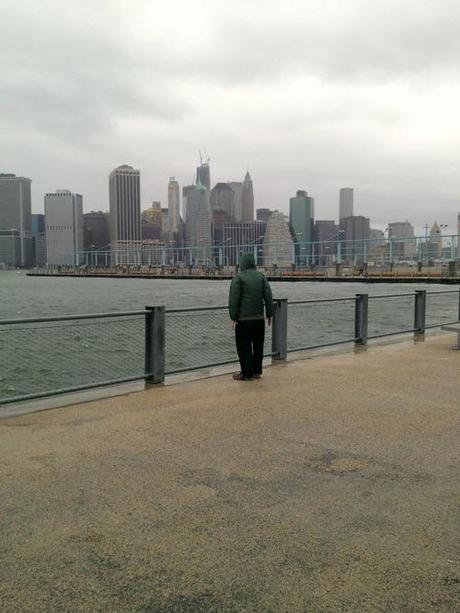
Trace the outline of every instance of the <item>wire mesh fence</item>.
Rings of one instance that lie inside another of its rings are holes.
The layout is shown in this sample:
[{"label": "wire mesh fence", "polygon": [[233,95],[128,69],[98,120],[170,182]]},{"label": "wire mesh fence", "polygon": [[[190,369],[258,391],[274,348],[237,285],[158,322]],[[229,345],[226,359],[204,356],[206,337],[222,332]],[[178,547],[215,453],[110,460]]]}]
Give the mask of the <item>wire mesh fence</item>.
[{"label": "wire mesh fence", "polygon": [[368,306],[368,338],[375,338],[390,335],[414,331],[414,305],[415,298],[414,294],[396,294],[391,296],[370,296]]},{"label": "wire mesh fence", "polygon": [[[123,313],[0,322],[0,403],[144,378],[148,351],[147,345],[146,311],[131,311]],[[416,312],[418,329],[428,328],[459,321],[459,291],[426,292],[426,311],[418,308],[424,304],[424,292],[418,292],[417,304],[414,293],[373,296],[368,297],[367,311],[357,310],[358,305],[365,305],[365,297],[287,302],[287,340],[282,327],[277,326],[276,347],[282,346],[281,337],[287,342],[287,352],[292,352],[414,331]],[[226,306],[167,310],[161,330],[165,332],[165,343],[154,345],[157,353],[153,360],[161,359],[161,372],[168,374],[237,362],[234,334]],[[265,356],[272,355],[272,327],[266,327]],[[355,338],[355,326],[357,313],[360,322],[365,319],[366,328],[360,328],[359,340]],[[154,339],[163,338],[162,334],[155,333]]]},{"label": "wire mesh fence", "polygon": [[354,341],[354,318],[355,298],[345,298],[340,300],[326,301],[297,301],[288,303],[288,334],[287,347],[288,351],[298,351],[304,349]]},{"label": "wire mesh fence", "polygon": [[[230,363],[237,361],[233,328],[229,316],[227,307],[217,307],[217,308],[198,310],[174,310],[166,311],[166,373],[170,374],[210,366],[215,366]],[[266,326],[264,350],[265,355],[271,355],[271,327]]]},{"label": "wire mesh fence", "polygon": [[61,390],[66,391],[112,382],[144,377],[144,316],[103,318],[92,319],[10,324],[0,326],[0,401],[16,399],[24,399],[30,396],[48,395]]},{"label": "wire mesh fence", "polygon": [[428,328],[458,322],[460,318],[459,310],[460,310],[460,291],[446,291],[444,292],[427,292],[426,297],[426,327]]}]

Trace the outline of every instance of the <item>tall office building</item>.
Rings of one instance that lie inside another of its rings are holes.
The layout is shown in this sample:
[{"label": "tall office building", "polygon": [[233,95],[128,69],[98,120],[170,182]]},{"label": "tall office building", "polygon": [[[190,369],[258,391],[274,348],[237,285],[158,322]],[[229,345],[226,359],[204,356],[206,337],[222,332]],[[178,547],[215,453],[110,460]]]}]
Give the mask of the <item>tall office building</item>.
[{"label": "tall office building", "polygon": [[428,254],[429,259],[434,260],[439,260],[442,256],[442,233],[439,225],[436,220],[432,226],[430,230],[429,238],[428,243]]},{"label": "tall office building", "polygon": [[233,181],[228,183],[234,193],[234,222],[242,222],[242,202],[243,182],[238,182]]},{"label": "tall office building", "polygon": [[0,262],[11,266],[26,267],[32,265],[33,253],[33,243],[31,229],[31,180],[27,178],[8,173],[0,173]]},{"label": "tall office building", "polygon": [[213,215],[213,218],[215,213],[218,219],[225,217],[227,222],[234,221],[235,201],[235,194],[229,183],[220,182],[215,185],[211,191],[210,196],[211,211]]},{"label": "tall office building", "polygon": [[214,245],[220,245],[223,240],[223,225],[234,221],[234,199],[235,195],[229,184],[222,182],[218,182],[213,188],[210,194],[211,216],[212,223],[213,241]]},{"label": "tall office building", "polygon": [[46,263],[46,249],[45,214],[32,214],[31,218],[32,224],[31,224],[33,244],[33,262],[35,266],[44,266]]},{"label": "tall office building", "polygon": [[264,263],[265,266],[288,266],[293,263],[294,249],[294,243],[289,229],[289,225],[285,215],[278,211],[272,211],[267,223],[263,245]]},{"label": "tall office building", "polygon": [[342,258],[349,264],[361,264],[367,261],[369,249],[370,227],[370,219],[363,216],[351,216],[340,220],[340,234],[342,249]]},{"label": "tall office building", "polygon": [[82,263],[83,241],[83,224],[82,195],[74,194],[67,190],[57,190],[53,193],[47,193],[44,198],[47,261],[47,265],[78,265]]},{"label": "tall office building", "polygon": [[311,243],[313,239],[314,213],[314,199],[308,196],[307,192],[303,190],[298,190],[295,197],[290,198],[290,213],[289,217],[290,225],[296,247],[296,253],[299,263],[305,264],[310,262],[310,258],[312,254],[312,247]]},{"label": "tall office building", "polygon": [[353,188],[345,187],[339,190],[339,221],[343,219],[348,217],[352,217],[354,214],[353,210],[354,192]]},{"label": "tall office building", "polygon": [[210,191],[211,178],[210,180],[210,171],[209,160],[205,162],[201,161],[200,166],[197,167],[196,174],[196,183],[199,183]]},{"label": "tall office building", "polygon": [[83,215],[83,240],[84,248],[91,250],[97,249],[98,250],[109,249],[110,242],[109,223],[109,215],[107,212],[99,211],[92,211]]},{"label": "tall office building", "polygon": [[315,243],[312,247],[312,259],[313,263],[322,266],[329,266],[331,265],[336,254],[335,244],[336,226],[334,220],[317,220],[314,224],[314,228],[313,239]]},{"label": "tall office building", "polygon": [[457,216],[457,258],[460,259],[460,211]]},{"label": "tall office building", "polygon": [[271,212],[271,210],[267,208],[258,208],[256,211],[256,219],[257,221],[261,221],[268,222]]},{"label": "tall office building", "polygon": [[110,238],[114,264],[135,264],[140,263],[141,259],[140,247],[141,243],[140,191],[140,172],[129,165],[122,165],[110,172],[109,181],[110,225]]},{"label": "tall office building", "polygon": [[182,190],[182,216],[183,220],[186,220],[187,216],[188,195],[194,191],[195,187],[195,185],[191,184],[193,185],[184,186]]},{"label": "tall office building", "polygon": [[414,235],[414,227],[407,220],[403,222],[393,222],[388,224],[388,237],[392,242],[392,257],[393,261],[404,260],[410,260],[416,257],[416,241]]},{"label": "tall office building", "polygon": [[254,198],[253,183],[249,171],[246,174],[242,187],[241,198],[241,220],[243,223],[250,222],[254,221]]},{"label": "tall office building", "polygon": [[185,239],[186,247],[190,249],[189,255],[189,259],[193,263],[205,264],[210,262],[212,258],[212,241],[211,222],[210,201],[209,190],[198,181],[198,184],[187,190],[187,195],[185,229]]},{"label": "tall office building", "polygon": [[178,182],[175,177],[171,177],[168,184],[168,210],[169,232],[174,233],[178,232],[180,223],[180,187]]}]

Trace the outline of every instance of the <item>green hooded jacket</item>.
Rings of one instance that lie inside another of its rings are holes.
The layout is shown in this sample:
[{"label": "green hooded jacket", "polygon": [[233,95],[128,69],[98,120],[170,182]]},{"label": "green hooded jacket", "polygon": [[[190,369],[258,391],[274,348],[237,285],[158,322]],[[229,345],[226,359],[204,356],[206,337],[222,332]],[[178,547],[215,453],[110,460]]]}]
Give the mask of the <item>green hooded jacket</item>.
[{"label": "green hooded jacket", "polygon": [[240,272],[233,278],[229,293],[229,309],[230,317],[233,321],[263,319],[264,317],[264,304],[265,306],[265,316],[270,319],[273,315],[273,304],[271,288],[265,277],[257,271],[253,253],[245,253],[241,256],[240,263]]}]

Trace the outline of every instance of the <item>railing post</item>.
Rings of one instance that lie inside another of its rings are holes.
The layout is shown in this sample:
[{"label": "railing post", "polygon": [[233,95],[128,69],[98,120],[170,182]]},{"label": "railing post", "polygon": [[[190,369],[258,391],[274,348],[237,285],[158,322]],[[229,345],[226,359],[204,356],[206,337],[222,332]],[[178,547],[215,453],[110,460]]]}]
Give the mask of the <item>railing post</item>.
[{"label": "railing post", "polygon": [[426,290],[415,290],[415,300],[414,323],[414,328],[415,334],[419,334],[421,335],[425,334],[426,308]]},{"label": "railing post", "polygon": [[367,345],[368,329],[368,294],[356,294],[355,309],[355,344],[362,345]]},{"label": "railing post", "polygon": [[147,306],[145,317],[145,357],[144,362],[145,378],[146,384],[158,384],[164,382],[165,374],[165,306],[157,306],[151,307]]},{"label": "railing post", "polygon": [[287,356],[287,329],[288,307],[288,299],[277,299],[272,302],[274,302],[274,308],[272,326],[272,351],[274,360],[285,360]]}]

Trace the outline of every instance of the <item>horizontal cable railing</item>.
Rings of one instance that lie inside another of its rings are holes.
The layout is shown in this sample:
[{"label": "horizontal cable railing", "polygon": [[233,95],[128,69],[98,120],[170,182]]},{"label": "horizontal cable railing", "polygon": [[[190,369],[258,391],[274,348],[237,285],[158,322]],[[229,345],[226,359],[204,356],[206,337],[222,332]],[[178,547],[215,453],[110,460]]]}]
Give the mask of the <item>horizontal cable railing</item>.
[{"label": "horizontal cable railing", "polygon": [[[204,307],[180,308],[147,307],[143,310],[82,315],[0,320],[0,404],[139,380],[154,383],[162,383],[165,375],[229,364],[237,362],[232,326],[226,305]],[[273,327],[266,327],[265,356],[283,360],[288,353],[350,343],[365,344],[370,339],[409,333],[423,334],[425,330],[460,321],[460,294],[458,290],[427,291],[418,290],[414,293],[385,294],[373,296],[362,294],[350,297],[288,301],[284,299],[275,300]]]},{"label": "horizontal cable railing", "polygon": [[[402,294],[375,296],[369,296],[368,309],[368,328],[367,339],[375,339],[405,333],[410,333],[415,331],[414,314],[414,303],[415,297],[413,293],[400,293]],[[393,303],[388,307],[389,300]]]},{"label": "horizontal cable railing", "polygon": [[106,313],[77,316],[62,316],[0,321],[0,403],[44,397],[61,393],[145,379],[144,348],[145,311],[132,311],[118,313]]},{"label": "horizontal cable railing", "polygon": [[348,343],[355,341],[354,329],[355,307],[355,298],[336,298],[338,299],[288,301],[288,327],[287,348],[288,352],[300,351]]},{"label": "horizontal cable railing", "polygon": [[[236,362],[235,346],[232,329],[227,306],[215,306],[211,307],[198,307],[166,310],[166,361],[165,370],[166,374],[176,374],[202,368],[208,368],[230,364]],[[271,347],[271,328],[266,327],[265,348]],[[268,351],[266,357],[272,355]]]}]

